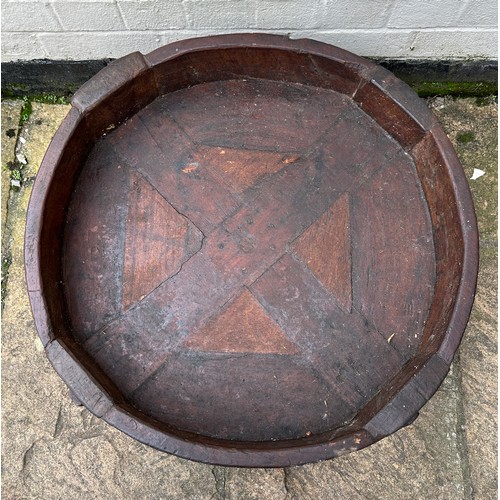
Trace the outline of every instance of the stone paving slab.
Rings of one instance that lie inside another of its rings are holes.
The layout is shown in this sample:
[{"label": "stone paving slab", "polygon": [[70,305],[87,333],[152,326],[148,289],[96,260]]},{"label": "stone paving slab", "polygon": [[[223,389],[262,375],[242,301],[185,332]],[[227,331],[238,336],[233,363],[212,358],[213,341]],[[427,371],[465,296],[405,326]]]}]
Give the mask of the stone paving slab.
[{"label": "stone paving slab", "polygon": [[332,461],[287,469],[287,482],[290,499],[296,500],[307,499],[403,499],[453,499],[466,498],[463,473],[464,461],[461,442],[457,437],[457,430],[460,424],[459,409],[459,387],[455,370],[452,369],[441,388],[424,408],[414,424],[364,450]]},{"label": "stone paving slab", "polygon": [[496,249],[482,247],[479,278],[474,310],[459,353],[462,381],[462,392],[464,417],[463,421],[470,472],[473,497],[480,499],[497,498],[498,482],[497,445],[498,441],[497,424],[497,403],[498,399],[497,374],[498,365],[497,352],[498,325],[497,320],[498,303],[497,298],[497,270],[498,270]]},{"label": "stone paving slab", "polygon": [[[424,408],[415,423],[365,450],[323,463],[285,469],[239,469],[209,466],[176,458],[144,446],[99,420],[82,407],[75,406],[68,397],[68,390],[47,361],[34,327],[25,288],[22,254],[25,215],[34,173],[52,136],[67,107],[37,104],[21,135],[27,139],[24,151],[28,160],[26,181],[7,215],[12,229],[12,261],[2,322],[2,494],[5,499],[27,498],[214,499],[440,499],[496,498],[496,235],[496,145],[490,142],[491,133],[496,135],[496,103],[478,108],[472,99],[455,101],[444,99],[430,102],[455,142],[469,178],[476,162],[487,166],[486,175],[471,183],[480,220],[482,247],[480,282],[473,314],[458,356],[442,387]],[[474,131],[474,139],[464,143],[455,141],[467,131]]]},{"label": "stone paving slab", "polygon": [[[477,105],[476,99],[462,99],[444,98],[440,97],[429,100],[431,108],[440,120],[443,128],[450,138],[459,156],[467,176],[471,188],[478,219],[480,238],[483,245],[489,240],[496,248],[498,221],[498,201],[497,194],[498,172],[498,156],[497,152],[498,138],[498,106],[492,99],[478,100],[482,105]],[[484,171],[485,175],[475,180],[471,180],[474,168]]]},{"label": "stone paving slab", "polygon": [[[496,104],[477,106],[475,99],[457,100],[440,98],[432,101],[433,107],[455,147],[468,177],[474,200],[480,234],[480,261],[477,291],[471,317],[457,356],[459,363],[463,413],[463,429],[469,469],[467,473],[470,479],[470,492],[473,498],[484,499],[497,498],[498,481],[497,447],[498,439],[497,422],[498,396],[498,349],[497,342],[498,328],[497,317],[498,309],[497,292],[498,286],[497,239],[498,217],[498,132],[497,128],[498,110]],[[474,168],[480,169],[486,173],[475,180],[471,180]]]}]

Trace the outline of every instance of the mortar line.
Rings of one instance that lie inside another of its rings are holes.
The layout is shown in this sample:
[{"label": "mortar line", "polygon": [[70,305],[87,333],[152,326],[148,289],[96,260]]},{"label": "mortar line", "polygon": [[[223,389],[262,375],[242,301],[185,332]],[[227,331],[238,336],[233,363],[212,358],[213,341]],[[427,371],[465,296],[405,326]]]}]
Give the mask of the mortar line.
[{"label": "mortar line", "polygon": [[467,0],[463,2],[459,8],[457,15],[457,21],[455,22],[459,22],[462,18],[463,15],[470,3],[470,0]]},{"label": "mortar line", "polygon": [[457,414],[457,426],[456,430],[458,451],[460,458],[460,467],[462,475],[464,488],[464,496],[465,500],[472,500],[474,497],[474,490],[470,465],[469,453],[466,432],[466,426],[465,409],[463,397],[463,377],[461,363],[461,354],[459,349],[455,355],[455,359],[453,365],[453,369],[456,370],[456,374],[458,389],[458,394],[456,406]]},{"label": "mortar line", "polygon": [[63,23],[57,11],[54,6],[53,1],[49,1],[51,2],[49,3],[51,11],[56,20],[59,25],[60,31],[64,32],[65,30],[66,32],[66,28]]},{"label": "mortar line", "polygon": [[[464,33],[491,33],[496,34],[496,28],[492,26],[468,27],[432,26],[434,27],[414,28],[405,27],[357,28],[320,28],[280,27],[275,29],[269,28],[256,28],[246,27],[241,29],[238,33],[255,33],[291,35],[293,40],[295,34],[307,33],[312,35],[316,33],[337,35],[346,34],[379,34],[384,35],[391,33],[411,34],[416,30],[420,33],[451,33],[460,35]],[[141,29],[136,29],[130,30],[126,29],[109,31],[103,30],[84,29],[59,31],[49,30],[37,32],[37,35],[57,35],[63,37],[91,33],[99,35],[110,34],[128,35],[133,34],[155,35],[174,34],[182,33],[183,35],[202,36],[214,35],[218,33],[215,29],[197,29],[190,27],[191,28],[179,29],[171,28],[166,30],[156,29],[151,30]],[[25,29],[10,30],[3,33],[13,34],[32,33],[32,31]],[[466,56],[462,56],[458,59],[470,59]]]},{"label": "mortar line", "polygon": [[224,467],[218,466],[213,466],[211,470],[213,477],[214,475],[216,491],[214,498],[217,498],[217,500],[226,500],[226,471]]},{"label": "mortar line", "polygon": [[[4,227],[2,228],[1,255],[2,265],[5,258],[9,260],[5,272],[2,272],[2,278],[4,278],[4,284],[5,296],[1,298],[1,303],[0,305],[2,313],[7,297],[7,291],[9,283],[9,277],[12,260],[12,251],[14,227],[16,222],[16,216],[18,209],[21,196],[27,184],[24,178],[18,191],[12,189],[11,179],[9,176],[9,187],[6,218]],[[20,147],[20,140],[25,124],[21,122],[21,116],[23,109],[21,107],[20,116],[20,122],[17,126],[17,134],[12,161],[18,163],[16,155]]]},{"label": "mortar line", "polygon": [[388,8],[385,21],[384,28],[390,29],[390,27],[389,27],[391,19],[396,7],[397,2],[396,0],[392,0],[391,3]]},{"label": "mortar line", "polygon": [[20,197],[19,195],[21,191],[15,192],[10,184],[10,178],[9,180],[9,194],[7,206],[7,213],[4,227],[2,231],[2,242],[1,246],[2,252],[2,268],[5,259],[8,263],[4,269],[2,269],[3,289],[5,291],[5,295],[1,297],[1,310],[3,313],[4,306],[7,298],[9,281],[10,269],[12,262],[12,248],[13,226],[16,221],[15,215],[17,212]]},{"label": "mortar line", "polygon": [[287,467],[282,468],[283,474],[283,481],[285,492],[286,492],[285,499],[286,500],[293,498],[290,485],[289,482],[289,471]]},{"label": "mortar line", "polygon": [[[192,20],[190,12],[186,1],[182,1],[182,4],[181,4],[184,16],[185,26],[184,30],[181,31],[188,31],[193,28],[192,27]],[[170,30],[165,30],[168,31],[172,31]]]},{"label": "mortar line", "polygon": [[132,31],[128,25],[128,24],[122,10],[120,3],[116,0],[114,0],[114,4],[115,4],[120,18],[125,28],[125,30]]}]

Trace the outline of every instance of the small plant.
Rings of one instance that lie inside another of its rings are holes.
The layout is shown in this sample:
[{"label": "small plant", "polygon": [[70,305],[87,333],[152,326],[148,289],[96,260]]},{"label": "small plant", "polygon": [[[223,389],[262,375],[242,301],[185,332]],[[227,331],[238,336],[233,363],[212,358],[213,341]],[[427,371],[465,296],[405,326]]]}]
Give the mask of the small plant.
[{"label": "small plant", "polygon": [[11,171],[11,179],[21,181],[22,179],[22,173],[20,169],[15,169]]},{"label": "small plant", "polygon": [[475,137],[474,132],[470,131],[464,131],[466,132],[461,132],[457,134],[456,139],[458,143],[463,144],[467,144],[473,141]]},{"label": "small plant", "polygon": [[23,106],[21,111],[20,120],[20,126],[22,126],[29,118],[33,111],[32,104],[29,98],[24,96],[23,101]]},{"label": "small plant", "polygon": [[476,97],[476,105],[480,107],[485,106],[496,103],[497,101],[497,96],[495,95],[490,95],[486,96],[480,96]]},{"label": "small plant", "polygon": [[37,102],[49,104],[68,104],[69,99],[63,96],[58,96],[51,94],[41,94],[32,97],[32,101]]}]

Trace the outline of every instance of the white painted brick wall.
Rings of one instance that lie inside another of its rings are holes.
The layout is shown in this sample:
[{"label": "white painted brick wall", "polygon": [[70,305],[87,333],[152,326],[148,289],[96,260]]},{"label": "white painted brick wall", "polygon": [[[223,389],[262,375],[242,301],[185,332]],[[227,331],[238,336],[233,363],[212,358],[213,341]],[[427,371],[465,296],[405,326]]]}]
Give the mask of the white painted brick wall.
[{"label": "white painted brick wall", "polygon": [[169,0],[165,1],[151,0],[144,0],[140,1],[134,0],[125,0],[119,2],[118,6],[127,30],[134,31],[145,31],[154,30],[159,31],[167,29],[176,29],[180,30],[185,29],[187,24],[186,13],[183,2],[179,0]]},{"label": "white painted brick wall", "polygon": [[[116,3],[110,0],[93,2],[83,1],[66,1],[55,1],[51,3],[53,9],[58,20],[63,29],[58,32],[79,31],[85,30],[92,31],[124,31],[126,27]],[[42,30],[47,32],[52,30]]]},{"label": "white painted brick wall", "polygon": [[363,56],[390,58],[432,59],[497,58],[497,0],[142,0],[2,0],[2,61],[28,60],[33,59],[75,60],[116,58],[136,50],[146,53],[169,42],[185,38],[232,32],[264,32],[282,34],[295,38],[313,38],[339,46]]}]

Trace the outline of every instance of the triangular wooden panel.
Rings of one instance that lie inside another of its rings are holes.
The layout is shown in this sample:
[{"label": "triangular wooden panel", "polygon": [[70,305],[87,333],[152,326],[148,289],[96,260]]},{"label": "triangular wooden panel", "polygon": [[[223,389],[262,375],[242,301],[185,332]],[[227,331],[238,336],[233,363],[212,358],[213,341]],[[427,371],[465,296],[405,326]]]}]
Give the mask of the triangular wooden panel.
[{"label": "triangular wooden panel", "polygon": [[197,252],[201,247],[203,235],[189,220],[174,209],[154,188],[150,183],[140,176],[134,173],[131,177],[131,187],[129,193],[129,202],[126,225],[122,304],[125,310],[153,290],[161,283],[177,272],[185,261]]},{"label": "triangular wooden panel", "polygon": [[[202,147],[196,155],[196,163],[209,168],[213,174],[219,178],[233,193],[239,193],[251,187],[257,182],[265,177],[275,173],[282,169],[286,165],[297,161],[301,158],[293,153],[287,154],[264,151],[228,148],[220,147]],[[196,164],[192,165],[196,168]]]},{"label": "triangular wooden panel", "polygon": [[332,292],[343,309],[350,313],[352,302],[350,231],[349,198],[345,193],[314,223],[294,242],[293,247],[294,251],[306,264],[316,277],[326,288]]},{"label": "triangular wooden panel", "polygon": [[297,347],[286,336],[274,320],[270,318],[260,304],[248,290],[244,291],[226,306],[221,313],[211,319],[200,329],[196,331],[184,342],[184,346],[194,350],[213,352],[285,354],[297,354]]}]

